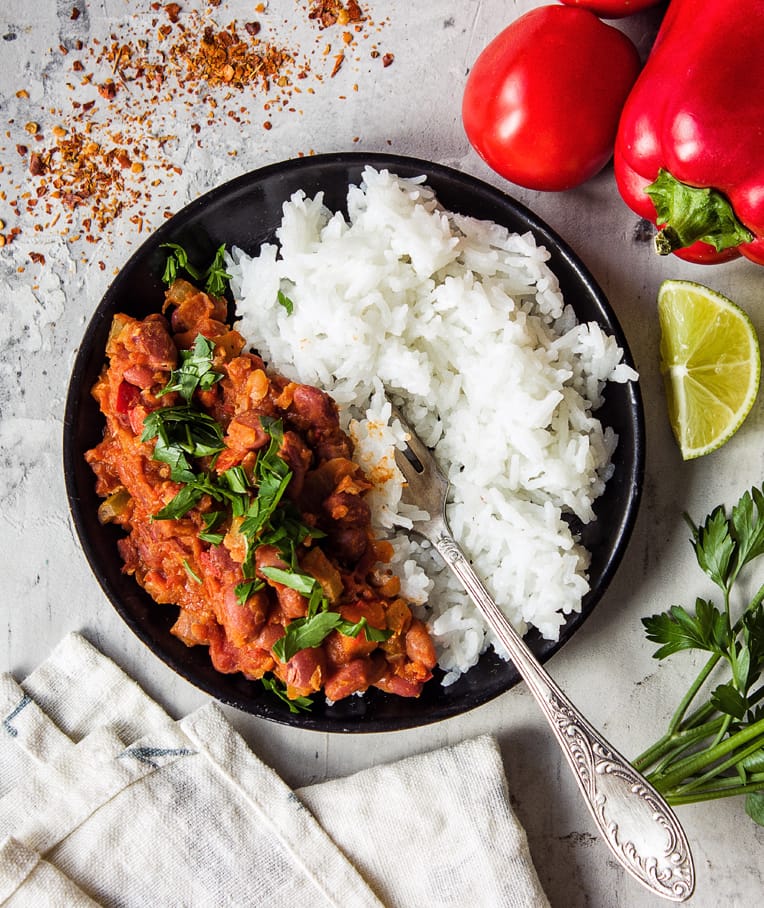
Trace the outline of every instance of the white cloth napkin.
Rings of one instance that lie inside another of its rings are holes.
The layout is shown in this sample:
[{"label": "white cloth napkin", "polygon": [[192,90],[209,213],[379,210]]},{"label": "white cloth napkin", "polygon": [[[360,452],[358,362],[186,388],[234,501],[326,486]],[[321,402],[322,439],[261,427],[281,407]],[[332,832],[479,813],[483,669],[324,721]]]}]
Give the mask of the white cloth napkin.
[{"label": "white cloth napkin", "polygon": [[0,905],[19,906],[261,906],[386,906],[399,908],[474,904],[478,890],[480,906],[548,906],[528,852],[526,836],[509,807],[504,773],[495,740],[489,736],[294,791],[257,758],[212,701],[176,723],[123,672],[80,635],[67,636],[46,661],[19,685],[10,674],[0,675]]}]

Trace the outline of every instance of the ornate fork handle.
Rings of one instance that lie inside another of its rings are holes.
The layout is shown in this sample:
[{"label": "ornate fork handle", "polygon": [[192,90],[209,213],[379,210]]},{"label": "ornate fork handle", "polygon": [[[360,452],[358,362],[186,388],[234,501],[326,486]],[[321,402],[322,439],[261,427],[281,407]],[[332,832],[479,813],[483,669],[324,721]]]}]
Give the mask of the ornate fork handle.
[{"label": "ornate fork handle", "polygon": [[542,709],[573,771],[594,820],[611,851],[628,872],[652,891],[672,901],[683,901],[690,897],[694,888],[694,867],[684,832],[670,808],[658,793],[583,717],[552,680],[498,607],[473,570],[459,546],[444,527],[433,532],[430,538],[506,648],[514,664]]}]

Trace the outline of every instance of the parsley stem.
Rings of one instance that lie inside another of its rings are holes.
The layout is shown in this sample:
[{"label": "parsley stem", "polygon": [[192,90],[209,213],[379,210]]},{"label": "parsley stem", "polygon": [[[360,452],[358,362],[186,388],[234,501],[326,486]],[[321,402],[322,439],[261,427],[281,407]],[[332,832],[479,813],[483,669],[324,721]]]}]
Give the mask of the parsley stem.
[{"label": "parsley stem", "polygon": [[764,744],[764,718],[760,720],[744,728],[724,740],[697,754],[691,755],[677,762],[671,771],[662,775],[658,778],[648,777],[649,781],[662,791],[673,789],[675,785],[679,784],[695,773],[704,769],[737,749],[757,739],[759,748]]},{"label": "parsley stem", "polygon": [[714,654],[707,662],[681,701],[670,722],[668,728],[669,734],[675,732],[681,725],[687,710],[708,676],[721,658],[719,654]]},{"label": "parsley stem", "polygon": [[652,777],[659,777],[668,763],[694,743],[715,733],[723,720],[719,716],[717,719],[699,726],[666,734],[640,756],[633,761],[635,768],[643,770],[659,761],[659,765],[652,771]]},{"label": "parsley stem", "polygon": [[724,736],[727,732],[731,723],[732,719],[731,715],[725,715],[723,723],[716,736],[711,746],[713,748],[723,740]]},{"label": "parsley stem", "polygon": [[[764,583],[759,589],[746,610],[748,612],[754,611],[764,599]],[[742,624],[742,618],[736,622],[735,629],[737,632]]]},{"label": "parsley stem", "polygon": [[676,794],[672,792],[662,792],[666,800],[671,806],[679,806],[704,801],[749,794],[764,790],[764,773],[751,774],[749,783],[740,783],[739,779],[733,778],[718,780],[712,788],[702,789],[697,789],[689,793],[681,794]]},{"label": "parsley stem", "polygon": [[673,734],[667,743],[672,747],[652,772],[653,776],[660,777],[676,759],[689,748],[710,735],[715,733],[724,720],[721,716],[714,720],[697,727]]},{"label": "parsley stem", "polygon": [[726,760],[710,769],[705,773],[679,786],[675,789],[676,793],[684,793],[700,786],[705,782],[714,778],[729,769],[735,766],[747,757],[759,750],[762,744],[761,740],[757,738],[743,750],[735,753]]}]

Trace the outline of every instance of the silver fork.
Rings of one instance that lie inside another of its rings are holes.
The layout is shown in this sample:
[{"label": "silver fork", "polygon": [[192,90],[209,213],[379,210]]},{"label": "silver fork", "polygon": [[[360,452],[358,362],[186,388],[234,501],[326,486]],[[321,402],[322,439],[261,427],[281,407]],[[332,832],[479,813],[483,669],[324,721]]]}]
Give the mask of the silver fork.
[{"label": "silver fork", "polygon": [[432,543],[454,573],[510,655],[512,661],[538,703],[566,757],[597,827],[614,855],[629,873],[654,893],[672,901],[681,902],[691,897],[695,885],[693,861],[685,834],[672,810],[661,796],[590,724],[556,685],[489,594],[450,532],[445,509],[449,484],[429,450],[406,423],[394,406],[393,415],[408,434],[408,452],[396,451],[396,460],[405,480],[404,500],[428,512],[429,518],[415,519],[413,529]]}]

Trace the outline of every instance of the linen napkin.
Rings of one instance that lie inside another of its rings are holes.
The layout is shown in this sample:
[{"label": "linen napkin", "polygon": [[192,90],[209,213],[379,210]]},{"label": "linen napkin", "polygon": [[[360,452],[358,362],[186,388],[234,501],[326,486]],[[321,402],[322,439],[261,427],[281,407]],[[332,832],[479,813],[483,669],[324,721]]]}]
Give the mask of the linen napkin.
[{"label": "linen napkin", "polygon": [[132,679],[78,634],[72,634],[20,685],[7,673],[0,676],[0,904],[12,906],[189,906],[226,905],[439,906],[472,904],[479,885],[481,906],[547,906],[529,855],[525,834],[510,809],[497,743],[490,735],[294,792],[250,750],[216,703],[209,703],[175,723]]}]

